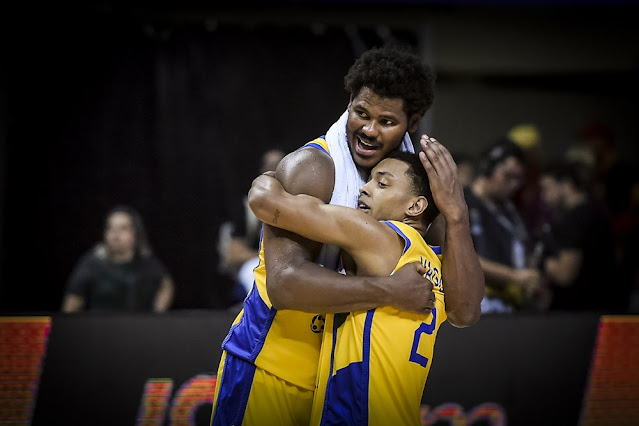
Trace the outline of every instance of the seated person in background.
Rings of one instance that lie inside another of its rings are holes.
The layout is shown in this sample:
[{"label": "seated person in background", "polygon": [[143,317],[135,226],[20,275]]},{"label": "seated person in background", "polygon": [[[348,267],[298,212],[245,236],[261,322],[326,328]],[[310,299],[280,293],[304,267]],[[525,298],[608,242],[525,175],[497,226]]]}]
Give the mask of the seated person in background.
[{"label": "seated person in background", "polygon": [[[626,283],[615,279],[614,237],[611,220],[608,215],[598,203],[594,202],[590,194],[590,180],[588,170],[584,165],[574,164],[554,165],[543,172],[541,176],[542,197],[554,210],[554,218],[552,222],[550,235],[553,241],[546,241],[546,255],[543,261],[543,269],[551,284],[552,297],[551,310],[583,310],[622,311],[626,306],[630,290]],[[605,292],[602,296],[601,289],[605,283]]]},{"label": "seated person in background", "polygon": [[99,311],[144,311],[164,312],[170,307],[173,299],[174,287],[172,279],[164,266],[152,253],[141,217],[133,208],[126,206],[115,206],[108,214],[105,222],[104,239],[83,256],[76,265],[69,279],[62,306],[62,312],[74,312],[82,310]]},{"label": "seated person in background", "polygon": [[[220,270],[232,278],[234,285],[231,297],[233,303],[241,302],[253,285],[253,269],[257,266],[259,261],[258,254],[261,224],[248,206],[247,199],[243,196],[241,208],[235,209],[233,220],[225,222],[221,225],[218,249],[221,261]],[[266,151],[262,154],[259,172],[274,171],[279,163],[286,154],[282,149],[273,148]]]},{"label": "seated person in background", "polygon": [[541,289],[541,275],[537,267],[529,267],[529,256],[531,249],[528,231],[512,200],[513,196],[522,183],[525,171],[523,152],[516,144],[507,140],[500,140],[480,156],[476,179],[464,190],[469,212],[472,238],[486,279],[486,296],[482,302],[482,313],[510,313],[523,307]]},{"label": "seated person in background", "polygon": [[[424,267],[427,279],[431,281],[436,298],[434,310],[427,314],[411,313],[388,307],[327,316],[324,333],[332,334],[332,348],[323,348],[313,412],[313,423],[344,424],[420,424],[420,407],[422,394],[431,363],[437,331],[447,318],[439,247],[429,247],[423,238],[433,220],[439,213],[429,186],[429,177],[416,154],[394,151],[373,168],[370,179],[361,189],[357,209],[327,204],[314,196],[288,194],[276,178],[265,175],[256,178],[249,194],[249,203],[259,219],[273,226],[287,230],[316,241],[340,246],[346,253],[342,253],[342,262],[347,272],[360,275],[390,275],[409,262],[419,261]],[[441,149],[439,160],[429,167],[433,174],[435,165],[440,175],[447,171],[450,178],[455,172],[454,163]],[[476,321],[484,288],[466,294],[466,303],[475,305]],[[466,215],[465,206],[456,205],[456,209],[463,209]],[[468,244],[472,241],[468,232]]]}]

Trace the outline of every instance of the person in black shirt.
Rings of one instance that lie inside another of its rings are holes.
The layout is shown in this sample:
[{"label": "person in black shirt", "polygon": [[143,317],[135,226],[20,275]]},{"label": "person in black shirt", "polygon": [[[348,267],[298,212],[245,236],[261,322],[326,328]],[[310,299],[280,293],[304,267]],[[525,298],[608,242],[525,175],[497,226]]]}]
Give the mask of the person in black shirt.
[{"label": "person in black shirt", "polygon": [[543,172],[541,178],[542,194],[544,199],[555,211],[550,234],[554,241],[547,244],[548,248],[543,264],[543,269],[551,284],[553,296],[550,310],[585,310],[608,311],[615,310],[626,301],[617,300],[624,292],[620,292],[622,283],[615,283],[614,236],[611,219],[603,206],[589,195],[590,182],[588,170],[584,165],[576,164],[554,165]]},{"label": "person in black shirt", "polygon": [[99,311],[146,311],[162,312],[167,310],[172,303],[174,288],[172,279],[164,265],[152,254],[140,215],[133,208],[126,206],[116,206],[108,214],[105,222],[104,239],[81,257],[71,273],[62,305],[62,311],[68,313],[82,310]]},{"label": "person in black shirt", "polygon": [[464,193],[468,207],[472,238],[486,281],[486,294],[482,303],[482,313],[510,313],[522,307],[541,287],[541,271],[529,266],[530,240],[527,229],[512,200],[513,196],[522,184],[525,172],[523,152],[516,144],[506,139],[500,139],[481,155],[477,170],[477,176]]}]

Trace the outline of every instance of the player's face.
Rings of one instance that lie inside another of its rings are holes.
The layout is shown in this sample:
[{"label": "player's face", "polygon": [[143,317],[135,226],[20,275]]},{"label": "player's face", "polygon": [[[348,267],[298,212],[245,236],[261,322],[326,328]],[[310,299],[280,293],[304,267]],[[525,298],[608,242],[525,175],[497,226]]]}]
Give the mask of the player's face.
[{"label": "player's face", "polygon": [[370,215],[377,220],[395,220],[400,221],[404,219],[406,210],[411,204],[414,197],[410,185],[410,179],[406,174],[408,166],[406,163],[395,159],[384,159],[373,169],[369,180],[360,190],[360,196],[358,202],[358,209]]},{"label": "player's face", "polygon": [[349,112],[346,131],[351,154],[356,164],[362,168],[369,169],[373,167],[383,159],[389,152],[398,148],[401,143],[406,132],[415,132],[420,116],[416,114],[410,119],[403,110],[404,102],[401,98],[382,98],[366,87],[363,87],[357,96],[352,99],[348,107]]},{"label": "player's face", "polygon": [[131,218],[128,214],[121,212],[117,212],[108,217],[107,224],[105,231],[105,241],[108,248],[111,253],[126,253],[134,250],[135,244],[135,234]]}]

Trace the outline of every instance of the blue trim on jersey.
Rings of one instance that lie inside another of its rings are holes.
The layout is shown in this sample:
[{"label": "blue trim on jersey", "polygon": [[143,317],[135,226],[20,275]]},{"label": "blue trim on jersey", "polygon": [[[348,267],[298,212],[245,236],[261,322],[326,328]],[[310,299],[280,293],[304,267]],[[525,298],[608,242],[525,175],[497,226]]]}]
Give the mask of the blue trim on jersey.
[{"label": "blue trim on jersey", "polygon": [[243,315],[239,322],[232,327],[222,344],[222,348],[228,352],[249,362],[254,362],[262,349],[267,335],[277,312],[276,308],[269,308],[259,294],[259,291],[251,291],[247,296],[243,305]]},{"label": "blue trim on jersey", "polygon": [[211,426],[241,425],[245,412],[256,369],[254,365],[227,352],[221,378],[219,378],[217,385],[219,387],[218,396],[211,422]]},{"label": "blue trim on jersey", "polygon": [[429,246],[433,251],[436,255],[441,255],[442,253],[442,251],[441,246]]},{"label": "blue trim on jersey", "polygon": [[370,374],[370,369],[371,335],[373,319],[375,311],[376,310],[372,309],[367,312],[364,328],[363,343],[363,369],[362,382],[364,390],[362,395],[363,399],[361,409],[362,409],[361,424],[368,424],[368,406],[369,396]]},{"label": "blue trim on jersey", "polygon": [[322,410],[322,415],[320,421],[321,426],[331,423],[328,422],[328,418],[333,416],[328,415],[327,409],[337,409],[337,407],[333,407],[328,404],[329,400],[329,396],[332,395],[332,387],[334,382],[334,378],[332,373],[334,368],[334,358],[336,345],[337,335],[338,335],[337,331],[340,325],[333,319],[333,329],[330,364],[329,375],[326,388],[324,402]]},{"label": "blue trim on jersey", "polygon": [[[320,150],[330,156],[330,153],[322,146],[321,145],[314,142],[309,142],[300,147],[295,150],[296,151],[306,147],[312,147]],[[325,135],[323,135],[319,138],[326,140],[326,139]]]},{"label": "blue trim on jersey", "polygon": [[[367,311],[363,333],[362,362],[353,362],[347,366],[338,370],[329,378],[321,421],[321,426],[336,425],[367,425],[369,412],[370,358],[371,349],[370,345],[372,325],[375,309]],[[331,372],[333,367],[337,328],[334,327],[333,345],[331,357]]]},{"label": "blue trim on jersey", "polygon": [[384,221],[384,224],[385,223],[389,226],[405,240],[405,246],[402,255],[406,253],[406,252],[410,247],[411,246],[411,242],[409,238],[394,224],[389,221]]},{"label": "blue trim on jersey", "polygon": [[328,155],[330,156],[330,155],[326,149],[322,146],[316,143],[309,143],[303,146],[306,147],[313,147],[318,149],[322,151]]}]

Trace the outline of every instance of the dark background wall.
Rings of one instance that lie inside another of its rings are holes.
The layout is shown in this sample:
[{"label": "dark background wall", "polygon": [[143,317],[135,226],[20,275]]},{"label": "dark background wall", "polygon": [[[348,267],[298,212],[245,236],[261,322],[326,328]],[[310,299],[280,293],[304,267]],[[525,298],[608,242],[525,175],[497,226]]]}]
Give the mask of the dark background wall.
[{"label": "dark background wall", "polygon": [[365,49],[394,38],[417,46],[439,74],[435,105],[423,121],[421,130],[439,138],[453,151],[475,154],[514,124],[533,121],[540,127],[547,157],[557,157],[573,142],[576,130],[592,118],[607,121],[615,131],[622,156],[636,163],[639,136],[638,109],[639,31],[635,24],[638,8],[626,2],[579,3],[571,1],[514,6],[501,2],[479,4],[472,2],[339,3],[299,1],[256,6],[250,3],[216,8],[193,3],[149,5],[106,2],[78,7],[14,8],[2,14],[4,52],[0,67],[0,308],[5,311],[45,311],[59,308],[67,276],[80,255],[100,238],[105,211],[116,203],[133,204],[143,214],[154,250],[174,276],[177,286],[175,309],[224,308],[228,303],[228,281],[217,272],[216,232],[251,183],[262,151],[274,145],[290,150],[325,132],[347,105],[341,79],[355,58]]}]

